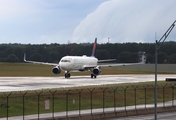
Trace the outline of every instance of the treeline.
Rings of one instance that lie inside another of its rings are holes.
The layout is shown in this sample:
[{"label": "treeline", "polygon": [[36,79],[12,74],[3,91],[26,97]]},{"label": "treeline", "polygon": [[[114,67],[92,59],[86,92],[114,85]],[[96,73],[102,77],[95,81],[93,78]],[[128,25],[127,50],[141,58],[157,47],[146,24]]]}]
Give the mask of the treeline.
[{"label": "treeline", "polygon": [[[52,44],[42,44],[38,45],[28,44],[0,44],[0,62],[23,62],[23,57],[25,52],[27,54],[26,58],[29,60],[41,61],[46,62],[53,62],[57,63],[63,56],[70,55],[78,55],[76,56],[83,55],[91,55],[92,49],[93,44],[88,43],[80,44],[74,44],[76,43],[70,44],[59,44],[56,43]],[[155,44],[153,43],[117,43],[111,44],[113,43],[109,43],[105,44],[98,44],[97,47],[97,52],[96,57],[99,59],[107,59],[112,58],[118,60],[115,62],[124,62],[122,63],[129,62],[138,62],[138,52],[141,51],[145,51],[147,56],[147,63],[154,63],[155,61]],[[158,52],[158,63],[176,63],[176,42],[171,41],[169,42],[165,42],[160,48]]]}]

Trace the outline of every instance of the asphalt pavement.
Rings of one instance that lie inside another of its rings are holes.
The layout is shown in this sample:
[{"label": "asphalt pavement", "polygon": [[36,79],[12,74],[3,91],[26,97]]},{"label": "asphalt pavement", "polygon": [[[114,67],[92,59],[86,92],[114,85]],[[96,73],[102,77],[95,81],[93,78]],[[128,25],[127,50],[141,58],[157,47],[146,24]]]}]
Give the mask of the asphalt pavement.
[{"label": "asphalt pavement", "polygon": [[[95,79],[90,78],[90,76],[72,76],[71,78],[67,79],[66,80],[63,76],[59,77],[0,77],[0,92],[14,91],[33,90],[38,90],[56,88],[65,88],[69,87],[86,86],[99,85],[112,84],[131,83],[143,82],[152,81],[154,82],[155,80],[155,76],[152,74],[125,74],[121,75],[101,75],[99,76]],[[166,79],[167,78],[176,78],[176,75],[174,74],[158,74],[158,81],[162,81]]]}]

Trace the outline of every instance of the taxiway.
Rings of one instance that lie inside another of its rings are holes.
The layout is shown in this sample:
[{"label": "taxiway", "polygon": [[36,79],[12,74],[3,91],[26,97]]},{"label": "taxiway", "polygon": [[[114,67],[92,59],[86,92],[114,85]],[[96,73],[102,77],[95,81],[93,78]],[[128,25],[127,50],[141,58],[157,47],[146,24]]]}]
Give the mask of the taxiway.
[{"label": "taxiway", "polygon": [[[101,75],[99,76],[95,79],[90,78],[90,76],[72,76],[71,78],[67,79],[66,80],[63,76],[59,77],[0,77],[0,92],[14,91],[33,90],[49,89],[54,88],[64,88],[68,87],[87,86],[98,85],[113,84],[130,83],[139,82],[154,81],[155,76],[153,75],[143,75],[125,74],[123,75]],[[165,80],[165,78],[169,78],[174,77],[176,78],[176,75],[172,74],[159,74],[158,77],[158,81]]]}]

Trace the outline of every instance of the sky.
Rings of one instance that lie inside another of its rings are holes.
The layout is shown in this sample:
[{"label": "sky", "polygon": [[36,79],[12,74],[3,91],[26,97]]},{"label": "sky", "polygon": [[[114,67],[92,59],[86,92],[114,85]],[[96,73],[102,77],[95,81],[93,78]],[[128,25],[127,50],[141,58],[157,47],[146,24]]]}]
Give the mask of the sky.
[{"label": "sky", "polygon": [[[131,42],[154,43],[155,39],[160,39],[161,37],[176,19],[176,0],[109,0],[0,0],[0,43],[10,43],[33,44],[46,44],[57,43],[61,44],[74,43],[93,43],[95,38],[97,37],[99,43],[122,43]],[[170,41],[176,41],[176,28],[174,28],[166,40]]]}]

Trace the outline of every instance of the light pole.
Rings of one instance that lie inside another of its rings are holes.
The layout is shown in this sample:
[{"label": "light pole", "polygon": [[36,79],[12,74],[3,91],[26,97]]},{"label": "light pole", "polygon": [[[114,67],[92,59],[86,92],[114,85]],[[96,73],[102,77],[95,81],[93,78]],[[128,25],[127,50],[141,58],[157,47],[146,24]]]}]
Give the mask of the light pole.
[{"label": "light pole", "polygon": [[154,92],[154,103],[155,111],[154,109],[155,113],[155,120],[157,120],[157,60],[158,58],[157,57],[158,51],[161,46],[164,42],[174,27],[176,22],[176,19],[173,23],[161,38],[158,42],[158,40],[156,40],[155,47],[155,85],[154,89],[155,87]]}]

